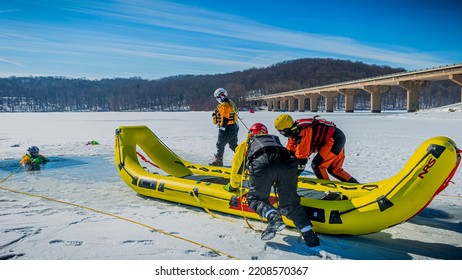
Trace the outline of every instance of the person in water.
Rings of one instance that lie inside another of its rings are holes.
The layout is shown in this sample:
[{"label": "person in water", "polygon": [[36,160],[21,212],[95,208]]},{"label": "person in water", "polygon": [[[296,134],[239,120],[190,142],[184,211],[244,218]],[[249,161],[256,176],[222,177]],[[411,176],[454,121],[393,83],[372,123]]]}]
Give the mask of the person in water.
[{"label": "person in water", "polygon": [[20,165],[24,167],[25,167],[25,169],[29,171],[40,170],[42,165],[48,162],[50,160],[45,156],[40,154],[39,152],[39,148],[36,146],[32,146],[27,149],[27,153],[24,155],[20,161]]}]

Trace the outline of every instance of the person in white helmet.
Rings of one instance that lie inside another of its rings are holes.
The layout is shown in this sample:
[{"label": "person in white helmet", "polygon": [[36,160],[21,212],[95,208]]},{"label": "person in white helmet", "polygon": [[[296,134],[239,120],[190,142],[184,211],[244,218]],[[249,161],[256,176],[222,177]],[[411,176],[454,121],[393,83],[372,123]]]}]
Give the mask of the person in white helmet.
[{"label": "person in white helmet", "polygon": [[214,93],[214,97],[217,101],[219,103],[215,109],[212,115],[213,123],[219,128],[218,133],[218,138],[216,143],[217,151],[215,155],[214,161],[209,164],[215,166],[223,166],[223,157],[226,144],[229,145],[230,149],[234,152],[238,144],[238,132],[239,128],[238,123],[238,111],[233,101],[229,100],[227,91],[223,88],[217,88]]}]

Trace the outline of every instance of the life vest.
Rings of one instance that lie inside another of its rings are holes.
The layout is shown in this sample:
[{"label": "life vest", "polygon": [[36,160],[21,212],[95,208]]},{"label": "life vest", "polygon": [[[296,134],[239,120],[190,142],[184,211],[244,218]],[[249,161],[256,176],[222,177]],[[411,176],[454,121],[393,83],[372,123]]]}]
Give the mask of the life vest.
[{"label": "life vest", "polygon": [[238,115],[238,111],[233,101],[232,101],[228,99],[224,101],[217,106],[214,112],[213,117],[213,123],[218,125],[219,126],[223,126],[224,118],[228,119],[227,125],[229,125],[237,123]]},{"label": "life vest", "polygon": [[[312,118],[299,119],[295,121],[296,131],[299,132],[309,127],[312,127],[313,135],[311,141],[311,145],[312,149],[318,148],[324,145],[333,135],[336,129],[336,125],[332,122],[324,119],[318,119],[319,115],[317,115]],[[295,141],[298,142],[301,140],[296,138],[298,137],[294,137]]]},{"label": "life vest", "polygon": [[230,115],[230,119],[232,120],[232,123],[237,123],[238,117],[238,110],[236,106],[233,101],[229,100],[229,102],[232,108],[232,111]]},{"label": "life vest", "polygon": [[285,147],[281,144],[280,140],[277,136],[273,135],[258,135],[249,139],[247,154],[247,163],[249,164],[256,158],[265,153],[285,152],[288,153]]},{"label": "life vest", "polygon": [[27,154],[23,156],[23,157],[20,161],[20,165],[36,164],[40,164],[45,163],[49,161],[45,156],[41,155],[37,156],[38,157],[32,158],[33,157],[29,154]]}]

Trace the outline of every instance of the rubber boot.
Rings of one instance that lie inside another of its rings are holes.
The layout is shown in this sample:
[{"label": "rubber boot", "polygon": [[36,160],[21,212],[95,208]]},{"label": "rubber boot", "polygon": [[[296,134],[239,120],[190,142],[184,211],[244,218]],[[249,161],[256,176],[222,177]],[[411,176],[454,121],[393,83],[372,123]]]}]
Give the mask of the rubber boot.
[{"label": "rubber boot", "polygon": [[268,221],[268,225],[266,229],[261,233],[261,239],[264,240],[270,240],[274,238],[276,234],[276,232],[282,231],[286,226],[281,217],[280,214],[275,211],[271,213],[270,213],[267,219]]},{"label": "rubber boot", "polygon": [[216,155],[215,154],[215,158],[213,162],[209,163],[209,165],[214,166],[223,166],[223,157],[219,157]]},{"label": "rubber boot", "polygon": [[310,247],[316,247],[320,245],[320,241],[318,236],[311,228],[309,231],[305,232],[302,233],[303,239],[304,239],[307,246]]}]

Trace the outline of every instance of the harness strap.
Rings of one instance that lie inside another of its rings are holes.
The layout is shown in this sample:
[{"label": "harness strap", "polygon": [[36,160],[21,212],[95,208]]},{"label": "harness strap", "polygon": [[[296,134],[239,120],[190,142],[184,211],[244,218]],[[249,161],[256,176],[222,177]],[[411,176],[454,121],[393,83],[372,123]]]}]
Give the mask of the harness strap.
[{"label": "harness strap", "polygon": [[256,151],[253,155],[249,157],[249,162],[251,162],[262,155],[267,154],[280,154],[285,153],[288,151],[284,148],[280,147],[269,147],[265,148],[262,148]]}]

